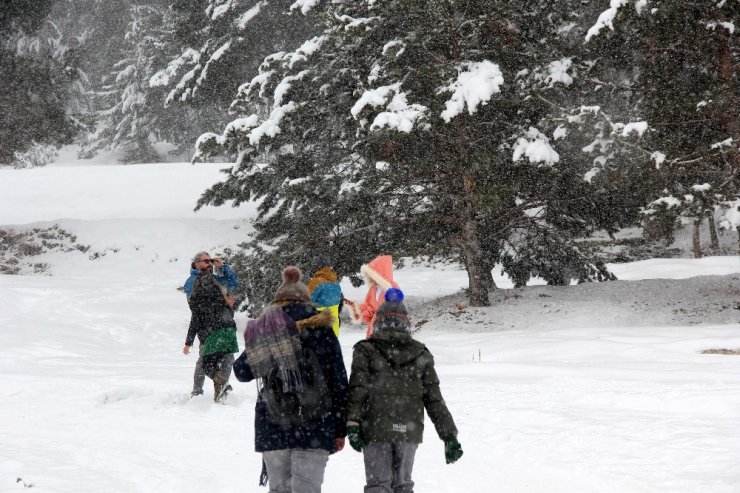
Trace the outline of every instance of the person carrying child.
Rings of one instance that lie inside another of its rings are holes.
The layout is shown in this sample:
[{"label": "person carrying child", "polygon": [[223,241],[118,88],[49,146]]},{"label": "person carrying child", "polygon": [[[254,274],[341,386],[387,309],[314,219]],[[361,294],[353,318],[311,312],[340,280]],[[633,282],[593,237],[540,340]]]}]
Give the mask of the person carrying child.
[{"label": "person carrying child", "polygon": [[366,480],[365,493],[409,493],[413,491],[412,471],[417,447],[422,441],[425,409],[434,424],[437,434],[443,440],[446,463],[454,463],[464,454],[457,438],[457,428],[442,397],[432,355],[426,346],[412,338],[407,310],[403,303],[404,295],[400,289],[390,288],[385,292],[384,301],[375,312],[374,331],[370,337],[355,344],[353,354],[349,384],[347,434],[351,447],[364,455]]}]

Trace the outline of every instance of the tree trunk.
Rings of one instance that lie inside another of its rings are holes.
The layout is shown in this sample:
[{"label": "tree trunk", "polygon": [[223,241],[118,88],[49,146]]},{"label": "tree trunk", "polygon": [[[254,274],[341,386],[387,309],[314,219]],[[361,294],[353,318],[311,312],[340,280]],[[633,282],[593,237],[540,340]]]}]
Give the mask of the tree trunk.
[{"label": "tree trunk", "polygon": [[475,202],[473,198],[474,183],[468,172],[462,175],[465,194],[461,202],[462,214],[462,249],[469,280],[468,297],[471,306],[490,306],[489,295],[489,289],[493,282],[490,265],[484,253],[478,232],[478,223],[476,217]]},{"label": "tree trunk", "polygon": [[700,231],[701,219],[695,219],[693,227],[693,250],[695,258],[701,258],[702,256],[700,240]]},{"label": "tree trunk", "polygon": [[708,217],[708,221],[710,234],[710,248],[715,250],[719,250],[719,241],[715,223],[713,215],[710,214]]},{"label": "tree trunk", "polygon": [[490,261],[487,255],[484,260],[484,271],[483,275],[486,277],[485,282],[487,286],[487,290],[490,291],[497,289],[497,287],[493,278],[492,271],[494,267],[493,263]]},{"label": "tree trunk", "polygon": [[740,226],[737,226],[736,229],[738,236],[738,252],[740,255]]},{"label": "tree trunk", "polygon": [[478,236],[477,229],[477,225],[474,219],[468,219],[465,223],[463,229],[463,241],[462,248],[467,272],[469,280],[468,297],[471,306],[490,306],[489,295],[489,289],[493,282],[491,270],[487,268],[489,264],[485,260]]}]

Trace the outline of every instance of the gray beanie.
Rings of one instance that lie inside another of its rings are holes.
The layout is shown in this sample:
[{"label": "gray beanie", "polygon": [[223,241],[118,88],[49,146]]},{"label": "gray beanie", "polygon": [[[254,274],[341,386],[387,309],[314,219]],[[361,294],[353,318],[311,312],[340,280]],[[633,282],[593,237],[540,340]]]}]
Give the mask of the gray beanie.
[{"label": "gray beanie", "polygon": [[404,295],[400,289],[396,288],[390,288],[385,292],[384,301],[376,310],[373,328],[374,332],[380,332],[388,328],[410,331],[410,322],[407,310],[403,303]]},{"label": "gray beanie", "polygon": [[294,266],[288,266],[283,269],[282,274],[283,281],[275,293],[274,302],[288,301],[309,303],[311,298],[306,285],[301,281],[302,273],[298,267]]}]

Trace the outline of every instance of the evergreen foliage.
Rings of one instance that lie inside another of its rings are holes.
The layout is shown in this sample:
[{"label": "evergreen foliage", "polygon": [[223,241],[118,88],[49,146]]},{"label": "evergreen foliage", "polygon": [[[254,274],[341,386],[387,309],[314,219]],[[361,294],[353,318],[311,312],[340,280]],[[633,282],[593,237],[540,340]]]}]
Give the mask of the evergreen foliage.
[{"label": "evergreen foliage", "polygon": [[653,164],[653,187],[647,187],[645,202],[651,202],[644,212],[669,228],[678,216],[688,217],[695,227],[695,256],[702,256],[697,227],[706,217],[710,222],[710,230],[714,231],[714,212],[724,204],[737,200],[740,181],[740,125],[738,121],[740,92],[737,82],[740,60],[735,23],[740,16],[738,2],[676,0],[672,1],[652,1],[622,2],[603,13],[612,20],[612,29],[603,29],[607,24],[598,24],[589,43],[601,59],[594,71],[623,74],[624,86],[620,100],[631,99],[637,103],[634,113],[646,123],[646,133],[630,147],[638,160]]},{"label": "evergreen foliage", "polygon": [[161,65],[154,84],[168,88],[166,99],[167,104],[186,102],[195,106],[216,106],[226,109],[247,74],[255,71],[264,56],[306,37],[312,28],[311,22],[299,13],[290,10],[291,1],[281,0],[176,0],[170,7],[170,15],[173,25],[172,46],[177,49],[170,54],[168,63]]},{"label": "evergreen foliage", "polygon": [[163,8],[155,5],[133,5],[130,10],[130,15],[121,51],[122,58],[114,64],[109,82],[98,95],[106,102],[107,109],[102,111],[99,129],[92,152],[105,146],[122,151],[124,162],[140,163],[145,162],[157,162],[159,157],[154,147],[154,143],[161,140],[161,130],[166,127],[167,118],[163,111],[163,104],[157,94],[149,90],[149,80],[163,61],[166,51],[166,41],[162,29],[164,17]]},{"label": "evergreen foliage", "polygon": [[[230,123],[221,135],[207,134],[200,138],[198,160],[211,153],[230,152],[240,157],[225,181],[206,191],[199,205],[261,199],[250,261],[257,267],[275,269],[283,263],[308,263],[315,254],[328,258],[339,274],[357,273],[360,264],[385,251],[400,256],[434,256],[461,260],[470,277],[470,297],[472,304],[487,305],[493,264],[503,260],[504,269],[516,269],[519,280],[567,266],[581,280],[608,279],[607,271],[568,242],[601,228],[613,231],[626,220],[622,188],[583,178],[592,166],[589,155],[557,142],[562,123],[573,121],[573,101],[588,97],[592,87],[575,82],[578,72],[589,67],[579,60],[575,32],[586,33],[575,3],[534,1],[514,6],[492,1],[359,1],[327,4],[325,13],[330,22],[323,34],[289,53],[280,52],[266,58],[256,77],[242,86],[232,108],[244,116]],[[522,258],[542,249],[531,246],[545,243],[562,252],[529,263]],[[562,283],[562,276],[551,276],[553,282]]]},{"label": "evergreen foliage", "polygon": [[74,137],[85,125],[86,121],[73,107],[75,83],[78,78],[73,51],[62,42],[63,36],[49,18],[54,2],[50,0],[8,0],[0,10],[0,85],[3,89],[0,93],[0,165],[9,165],[25,151],[45,145],[61,145],[71,142]]}]

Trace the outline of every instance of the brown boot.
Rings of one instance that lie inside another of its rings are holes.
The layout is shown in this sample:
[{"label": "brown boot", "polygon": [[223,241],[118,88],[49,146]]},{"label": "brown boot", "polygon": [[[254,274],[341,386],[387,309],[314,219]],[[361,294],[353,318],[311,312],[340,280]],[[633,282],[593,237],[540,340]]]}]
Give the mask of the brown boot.
[{"label": "brown boot", "polygon": [[219,380],[214,380],[214,401],[219,403],[219,399],[220,399],[224,389],[225,383]]}]

